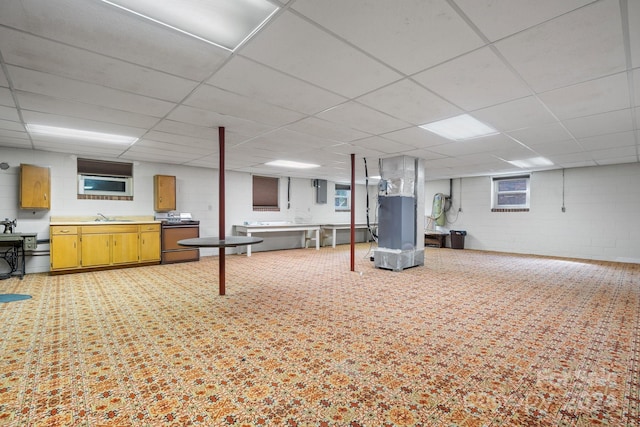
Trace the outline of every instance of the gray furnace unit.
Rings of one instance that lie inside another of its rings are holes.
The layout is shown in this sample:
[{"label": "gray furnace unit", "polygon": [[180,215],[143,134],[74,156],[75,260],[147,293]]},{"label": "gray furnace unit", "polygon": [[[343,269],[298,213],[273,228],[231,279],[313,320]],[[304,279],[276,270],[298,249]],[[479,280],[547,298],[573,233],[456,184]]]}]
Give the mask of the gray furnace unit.
[{"label": "gray furnace unit", "polygon": [[400,156],[381,160],[381,178],[378,194],[378,247],[374,252],[374,259],[375,267],[397,271],[416,266],[424,265],[424,238],[423,221],[425,208],[424,203],[424,166],[422,160],[406,156]]}]

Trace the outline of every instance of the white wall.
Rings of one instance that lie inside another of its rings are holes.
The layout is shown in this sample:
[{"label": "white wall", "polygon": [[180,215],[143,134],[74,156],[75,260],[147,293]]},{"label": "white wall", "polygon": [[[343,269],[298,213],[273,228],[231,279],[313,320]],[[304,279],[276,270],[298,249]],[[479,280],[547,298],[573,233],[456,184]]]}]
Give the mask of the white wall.
[{"label": "white wall", "polygon": [[[561,212],[563,187],[562,170],[534,172],[531,179],[531,207],[529,212],[491,212],[491,177],[453,179],[453,205],[447,216],[446,230],[466,230],[465,248],[484,250],[639,263],[640,255],[640,163],[572,169],[565,170],[564,188],[566,212]],[[17,232],[38,232],[38,239],[49,239],[49,216],[95,215],[98,211],[108,215],[153,215],[153,174],[175,175],[177,179],[177,210],[190,213],[201,222],[201,236],[218,236],[218,170],[154,163],[136,162],[134,166],[134,201],[120,201],[78,200],[76,196],[76,159],[73,155],[3,148],[0,153],[0,161],[10,164],[9,170],[0,170],[0,218],[18,219]],[[232,234],[232,226],[247,221],[283,221],[317,223],[345,223],[351,221],[349,212],[334,212],[332,197],[335,183],[328,184],[328,204],[315,204],[315,190],[310,179],[291,178],[291,205],[287,210],[287,178],[280,179],[280,212],[253,212],[251,204],[251,174],[227,171],[226,176],[226,235]],[[31,211],[18,209],[18,180],[20,162],[51,167],[52,190],[50,211]],[[433,195],[439,192],[449,194],[450,180],[427,182],[425,186],[425,215],[430,215]],[[299,236],[290,233],[273,236],[257,250],[299,246]],[[366,222],[364,185],[357,185],[355,198],[356,222]],[[49,271],[49,256],[34,256],[27,259],[27,272]],[[369,186],[371,222],[376,222],[376,186]],[[216,254],[214,249],[202,249],[202,256]],[[48,250],[48,245],[40,245],[38,249]]]},{"label": "white wall", "polygon": [[[452,207],[447,214],[446,229],[466,230],[465,248],[495,251],[636,263],[640,263],[640,163],[629,164],[568,169],[564,173],[564,193],[566,212],[562,212],[563,181],[562,170],[536,172],[531,174],[531,199],[529,212],[491,212],[491,177],[454,179]],[[426,216],[431,214],[431,199],[435,193],[449,194],[449,180],[426,182]]]},{"label": "white wall", "polygon": [[[194,219],[200,220],[200,236],[218,236],[218,170],[156,163],[134,162],[134,201],[77,200],[76,157],[72,155],[19,149],[1,148],[0,161],[10,164],[9,170],[0,170],[0,218],[18,219],[15,232],[37,232],[40,240],[49,239],[49,224],[51,216],[78,216],[95,215],[100,212],[108,216],[137,215],[153,215],[153,175],[160,174],[176,176],[177,211],[192,213]],[[231,235],[233,225],[249,221],[282,221],[316,223],[341,223],[350,221],[350,212],[334,212],[332,197],[335,183],[330,182],[328,186],[328,204],[315,204],[315,190],[310,179],[291,178],[291,207],[287,209],[287,177],[280,179],[280,212],[252,212],[252,179],[250,174],[227,171],[225,175],[226,191],[226,235]],[[19,166],[22,163],[51,167],[51,209],[47,211],[31,211],[18,209],[19,187]],[[300,237],[289,232],[281,235],[269,236],[269,243],[258,245],[255,250],[300,246]],[[38,272],[49,271],[49,256],[34,256],[27,259],[27,272]],[[357,185],[355,199],[357,222],[366,222],[364,186]],[[202,249],[202,256],[218,253],[215,249]],[[48,250],[48,244],[40,244],[37,250]]]}]

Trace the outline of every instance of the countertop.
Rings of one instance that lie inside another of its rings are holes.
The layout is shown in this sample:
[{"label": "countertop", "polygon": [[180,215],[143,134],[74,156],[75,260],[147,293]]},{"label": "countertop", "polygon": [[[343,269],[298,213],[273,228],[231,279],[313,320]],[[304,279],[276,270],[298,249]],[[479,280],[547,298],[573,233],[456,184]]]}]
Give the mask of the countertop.
[{"label": "countertop", "polygon": [[79,225],[83,226],[94,225],[125,225],[148,224],[159,224],[162,222],[154,219],[153,215],[147,216],[124,216],[106,215],[109,219],[108,221],[104,220],[97,220],[99,216],[52,216],[50,219],[50,226],[71,225]]}]

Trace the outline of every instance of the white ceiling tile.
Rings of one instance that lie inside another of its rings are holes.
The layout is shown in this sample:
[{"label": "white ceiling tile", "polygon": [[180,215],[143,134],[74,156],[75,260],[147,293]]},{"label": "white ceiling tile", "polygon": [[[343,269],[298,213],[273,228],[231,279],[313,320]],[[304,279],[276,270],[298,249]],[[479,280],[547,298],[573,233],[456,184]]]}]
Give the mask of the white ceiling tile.
[{"label": "white ceiling tile", "polygon": [[202,82],[231,54],[224,50],[114,8],[99,1],[73,0],[52,0],[44,2],[37,0],[3,0],[2,4],[4,13],[0,14],[0,23],[47,39],[58,40],[62,43],[123,60],[130,63],[135,64]]},{"label": "white ceiling tile", "polygon": [[471,113],[472,116],[485,123],[491,125],[498,130],[503,131],[511,131],[519,129],[550,124],[558,121],[533,95],[528,97],[523,98],[498,105],[478,110]]},{"label": "white ceiling tile", "polygon": [[[630,48],[632,64],[633,68],[640,68],[640,2],[636,1],[627,1],[629,27],[630,39]],[[636,103],[637,106],[640,103]]]},{"label": "white ceiling tile", "polygon": [[278,126],[282,126],[306,117],[301,113],[264,103],[251,98],[231,93],[209,85],[203,85],[197,88],[185,101],[184,104],[190,106],[202,109],[214,109],[220,114],[233,116],[250,120],[252,119],[268,125]]},{"label": "white ceiling tile", "polygon": [[127,150],[123,156],[130,158],[135,155],[146,155],[150,156],[156,161],[161,158],[166,158],[166,160],[171,160],[171,157],[181,163],[199,158],[205,155],[210,154],[212,150],[207,151],[191,149],[177,149],[177,147],[168,147],[166,143],[146,140],[147,141],[140,141]]},{"label": "white ceiling tile", "polygon": [[143,128],[151,127],[158,122],[158,118],[130,112],[94,105],[60,99],[48,96],[39,95],[28,92],[18,92],[17,97],[20,103],[20,107],[24,110],[75,117],[98,121],[111,122],[118,124]]},{"label": "white ceiling tile", "polygon": [[377,134],[382,133],[389,132],[410,126],[410,124],[387,115],[355,102],[349,102],[318,114],[317,117],[359,130],[372,132]]},{"label": "white ceiling tile", "polygon": [[35,71],[15,67],[7,66],[15,89],[27,92],[31,92],[58,98],[107,107],[113,109],[147,114],[156,117],[161,117],[165,115],[173,108],[174,104],[168,102],[113,89]]},{"label": "white ceiling tile", "polygon": [[16,108],[4,106],[0,106],[0,119],[18,122],[20,121],[17,110]]},{"label": "white ceiling tile", "polygon": [[434,91],[455,105],[466,110],[473,110],[505,102],[511,100],[531,95],[531,91],[518,76],[514,74],[490,48],[486,47],[459,57],[413,76],[415,80]]},{"label": "white ceiling tile", "polygon": [[29,139],[17,138],[13,138],[6,136],[0,136],[0,140],[3,147],[15,148],[32,149],[33,147],[31,142]]},{"label": "white ceiling tile", "polygon": [[288,129],[301,132],[335,141],[348,142],[363,138],[368,136],[368,134],[349,127],[344,125],[320,119],[316,117],[309,117],[287,126]]},{"label": "white ceiling tile", "polygon": [[310,0],[298,0],[293,4],[293,8],[358,47],[407,74],[411,74],[476,48],[484,44],[481,39],[451,7],[445,0],[405,0],[398,2],[359,0],[344,1],[340,0],[325,0],[321,2]]},{"label": "white ceiling tile", "polygon": [[[164,119],[152,129],[155,131],[178,135],[184,135],[196,138],[204,139],[216,144],[217,146],[219,139],[219,132],[218,127],[208,127],[198,126],[187,123]],[[226,135],[226,129],[225,131],[225,137]]]},{"label": "white ceiling tile", "polygon": [[627,163],[635,163],[639,161],[638,156],[628,155],[624,155],[620,157],[608,157],[596,160],[598,165],[615,165]]},{"label": "white ceiling tile", "polygon": [[121,155],[119,158],[123,160],[163,163],[178,164],[186,164],[195,160],[193,156],[182,154],[176,155],[173,153],[160,150],[142,150],[132,149]]},{"label": "white ceiling tile", "polygon": [[583,147],[580,146],[577,141],[571,140],[567,140],[563,141],[560,141],[538,144],[530,146],[538,155],[542,157],[549,158],[556,155],[565,154],[576,153],[584,151]]},{"label": "white ceiling tile", "polygon": [[[180,164],[206,168],[218,168],[218,126],[225,126],[228,171],[279,174],[263,163],[285,155],[324,163],[314,171],[286,171],[292,176],[349,181],[351,153],[356,157],[356,172],[363,177],[365,157],[370,171],[376,171],[378,159],[404,154],[434,160],[426,170],[427,179],[519,172],[499,158],[549,157],[558,168],[637,161],[640,148],[640,70],[637,66],[640,54],[640,2],[612,0],[419,0],[385,2],[366,0],[274,1],[284,9],[234,55],[97,1],[75,0],[5,0],[0,2],[0,149],[7,146],[105,158]],[[113,132],[132,130],[143,138],[132,147],[112,147],[30,138],[24,131],[23,117],[79,127],[96,127]],[[455,115],[463,111],[495,127],[504,134],[459,144],[417,128],[418,124]],[[199,86],[192,98],[184,95]]]},{"label": "white ceiling tile", "polygon": [[337,141],[329,140],[305,133],[292,130],[288,128],[281,128],[267,134],[265,134],[265,137],[271,140],[276,140],[293,146],[298,145],[305,145],[311,148],[321,149],[326,147],[330,147],[339,143]]},{"label": "white ceiling tile", "polygon": [[40,136],[36,138],[32,138],[34,149],[38,150],[59,152],[90,156],[94,158],[101,156],[116,158],[127,148],[121,146],[110,144],[86,142],[78,143],[77,141],[63,140],[57,138]]},{"label": "white ceiling tile", "polygon": [[179,101],[195,88],[197,82],[192,81],[97,54],[6,29],[0,27],[0,39],[2,39],[2,51],[5,62],[12,65],[48,73],[106,87],[169,101]]},{"label": "white ceiling tile", "polygon": [[136,137],[140,137],[144,134],[145,130],[140,128],[120,125],[119,124],[89,120],[77,117],[73,117],[29,111],[23,111],[23,117],[26,123],[83,130],[95,132],[101,132]]},{"label": "white ceiling tile", "polygon": [[381,152],[387,154],[400,154],[406,151],[415,149],[412,146],[393,141],[384,138],[373,136],[361,140],[355,141],[352,144],[355,146],[363,147]]},{"label": "white ceiling tile", "polygon": [[522,150],[523,147],[507,137],[501,134],[497,135],[461,141],[456,141],[446,144],[429,147],[429,151],[448,156],[463,156],[467,154],[484,153],[494,152],[500,150],[506,150],[513,149]]},{"label": "white ceiling tile", "polygon": [[12,140],[23,139],[28,140],[29,136],[26,131],[18,129],[13,129],[3,128],[2,125],[4,123],[8,123],[5,121],[0,121],[0,140],[8,139]]},{"label": "white ceiling tile", "polygon": [[562,120],[623,109],[630,106],[628,82],[626,73],[619,73],[614,75],[550,91],[539,95],[540,100],[547,105],[556,116]]},{"label": "white ceiling tile", "polygon": [[415,150],[410,150],[403,152],[403,156],[404,155],[420,159],[429,160],[433,160],[445,158],[446,156],[424,149],[413,149]]},{"label": "white ceiling tile", "polygon": [[510,136],[530,147],[561,141],[564,141],[572,139],[572,135],[559,123],[554,123],[552,124],[538,127],[528,128],[508,132],[509,136]]},{"label": "white ceiling tile", "polygon": [[420,125],[461,113],[460,109],[408,79],[404,79],[358,98],[357,101],[370,107],[409,123]]},{"label": "white ceiling tile", "polygon": [[6,77],[2,68],[0,68],[0,87],[8,87],[9,85]]},{"label": "white ceiling tile", "polygon": [[218,141],[212,141],[180,135],[171,134],[157,131],[151,131],[146,134],[139,141],[135,143],[135,147],[156,148],[162,148],[167,151],[183,151],[187,153],[191,153],[205,155],[218,151]]},{"label": "white ceiling tile", "polygon": [[634,96],[634,105],[636,106],[640,106],[640,68],[639,68],[635,70],[634,69],[632,75],[633,77],[634,93],[631,95]]},{"label": "white ceiling tile", "polygon": [[572,13],[561,16],[497,42],[495,46],[536,92],[540,92],[626,70],[625,54],[623,46],[619,2],[615,0],[602,0],[584,7]]},{"label": "white ceiling tile", "polygon": [[384,157],[385,153],[381,151],[377,150],[372,147],[362,146],[357,146],[354,144],[351,143],[347,144],[341,144],[324,149],[330,152],[344,155],[346,159],[350,159],[350,154],[358,154],[358,158],[366,158],[370,161],[376,160],[379,158]]},{"label": "white ceiling tile", "polygon": [[182,122],[187,124],[216,129],[220,126],[225,127],[228,132],[243,135],[247,138],[250,138],[272,130],[275,127],[264,124],[232,116],[221,114],[214,111],[186,106],[179,106],[166,117],[171,121]]},{"label": "white ceiling tile", "polygon": [[[275,152],[277,158],[286,157],[285,160],[295,160],[290,158],[291,154],[296,154],[311,150],[313,146],[300,140],[298,143],[292,143],[289,141],[284,141],[278,138],[277,139],[277,134],[267,134],[244,142],[234,147],[234,149],[241,147],[244,149],[256,150],[258,152],[270,152],[272,158]],[[269,157],[268,153],[263,156]]]},{"label": "white ceiling tile", "polygon": [[20,132],[26,132],[24,127],[20,122],[7,120],[0,120],[0,129],[2,129]]},{"label": "white ceiling tile", "polygon": [[552,161],[554,164],[568,168],[569,167],[594,166],[596,165],[591,156],[588,152],[584,151],[579,152],[556,154],[551,155],[547,158]]},{"label": "white ceiling tile", "polygon": [[209,84],[247,97],[293,110],[304,112],[308,114],[313,114],[345,101],[347,99],[285,74],[239,56],[236,56],[230,61],[208,81]]},{"label": "white ceiling tile", "polygon": [[565,0],[561,1],[553,0],[454,0],[463,11],[479,28],[489,40],[494,41],[541,23],[571,11],[593,1],[594,0]]},{"label": "white ceiling tile", "polygon": [[430,132],[418,127],[410,127],[408,128],[384,134],[384,137],[388,139],[406,144],[418,148],[426,148],[437,145],[452,143],[453,141],[439,136],[434,133]]},{"label": "white ceiling tile", "polygon": [[400,78],[399,74],[333,36],[289,12],[286,12],[260,32],[260,37],[254,38],[241,50],[241,54],[293,76],[317,85],[328,90],[347,97],[355,97]]},{"label": "white ceiling tile", "polygon": [[581,138],[623,131],[629,131],[633,129],[633,124],[632,113],[630,109],[622,109],[624,110],[611,111],[604,113],[579,117],[562,121],[564,125],[576,138]]},{"label": "white ceiling tile", "polygon": [[9,89],[8,88],[0,87],[0,106],[4,106],[13,107],[15,108],[15,103],[13,99],[12,95]]},{"label": "white ceiling tile", "polygon": [[636,148],[635,146],[625,146],[623,147],[617,147],[606,149],[594,150],[589,152],[593,160],[600,164],[608,164],[614,161],[617,163],[627,163],[636,162],[638,158]]},{"label": "white ceiling tile", "polygon": [[633,130],[628,132],[622,132],[578,139],[578,141],[583,148],[587,151],[592,151],[602,149],[609,149],[619,147],[635,146],[636,142]]}]

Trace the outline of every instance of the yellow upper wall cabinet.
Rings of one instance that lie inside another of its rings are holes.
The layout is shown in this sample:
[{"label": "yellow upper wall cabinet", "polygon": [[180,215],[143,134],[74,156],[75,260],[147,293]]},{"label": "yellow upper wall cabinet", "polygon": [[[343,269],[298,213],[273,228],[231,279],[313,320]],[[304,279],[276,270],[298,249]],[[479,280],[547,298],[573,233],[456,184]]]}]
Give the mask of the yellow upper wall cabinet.
[{"label": "yellow upper wall cabinet", "polygon": [[50,168],[24,164],[20,164],[20,209],[50,209]]},{"label": "yellow upper wall cabinet", "polygon": [[176,176],[158,175],[154,175],[154,210],[158,212],[166,212],[176,209]]}]

